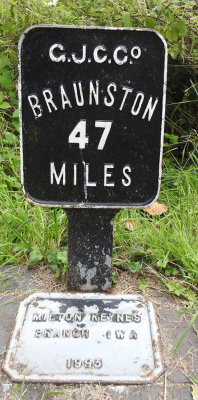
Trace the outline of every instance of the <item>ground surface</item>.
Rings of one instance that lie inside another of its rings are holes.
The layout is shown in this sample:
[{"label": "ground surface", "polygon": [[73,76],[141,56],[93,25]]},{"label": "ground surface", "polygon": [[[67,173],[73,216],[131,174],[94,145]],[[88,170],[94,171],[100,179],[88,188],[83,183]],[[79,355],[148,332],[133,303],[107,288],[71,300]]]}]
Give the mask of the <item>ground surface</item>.
[{"label": "ground surface", "polygon": [[[87,385],[77,385],[27,384],[24,389],[23,400],[40,400],[44,392],[57,391],[65,391],[65,393],[54,395],[45,395],[43,399],[50,400],[54,399],[61,400],[109,400],[113,399],[124,400],[192,400],[192,384],[188,378],[189,374],[198,377],[198,340],[192,327],[190,329],[181,344],[174,358],[171,357],[171,353],[180,337],[184,331],[190,319],[190,315],[177,316],[178,312],[182,311],[183,309],[178,299],[159,288],[155,276],[151,276],[148,281],[148,286],[145,296],[152,301],[156,311],[161,334],[163,353],[163,357],[165,368],[165,373],[152,384],[142,385],[96,385],[91,384]],[[63,292],[67,290],[64,281],[56,282],[48,267],[42,267],[31,270],[26,270],[18,283],[14,282],[10,289],[1,294],[0,300],[1,304],[0,311],[0,345],[1,363],[13,328],[16,314],[19,306],[19,302],[32,293],[42,291],[47,292],[51,291],[58,292]],[[138,280],[137,275],[127,272],[122,272],[118,280],[117,284],[112,290],[112,294],[138,294]],[[0,400],[14,400],[13,391],[14,385],[1,369],[0,376]],[[16,400],[20,399],[21,384],[18,384],[18,390]]]}]

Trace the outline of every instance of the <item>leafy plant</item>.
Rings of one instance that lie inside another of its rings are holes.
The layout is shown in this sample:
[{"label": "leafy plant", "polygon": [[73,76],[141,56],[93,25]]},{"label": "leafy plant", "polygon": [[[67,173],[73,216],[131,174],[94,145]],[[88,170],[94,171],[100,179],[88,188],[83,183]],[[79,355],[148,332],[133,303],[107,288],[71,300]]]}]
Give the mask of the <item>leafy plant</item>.
[{"label": "leafy plant", "polygon": [[56,249],[49,249],[48,255],[47,258],[50,267],[54,273],[55,278],[59,277],[61,270],[63,274],[65,274],[67,269],[67,252],[66,248],[62,247],[60,250]]},{"label": "leafy plant", "polygon": [[115,285],[116,285],[117,281],[117,280],[119,276],[118,272],[117,272],[113,270],[112,273],[112,284]]},{"label": "leafy plant", "polygon": [[144,294],[145,293],[148,286],[147,282],[145,280],[141,279],[140,278],[139,288],[142,292]]}]

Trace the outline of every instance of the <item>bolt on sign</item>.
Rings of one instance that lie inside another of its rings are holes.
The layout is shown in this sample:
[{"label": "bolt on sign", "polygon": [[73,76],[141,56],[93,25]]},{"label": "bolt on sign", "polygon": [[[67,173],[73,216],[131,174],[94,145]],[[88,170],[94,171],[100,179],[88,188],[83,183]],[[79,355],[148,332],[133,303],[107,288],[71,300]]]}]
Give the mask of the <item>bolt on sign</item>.
[{"label": "bolt on sign", "polygon": [[93,207],[114,208],[141,207],[149,204],[157,198],[160,183],[164,120],[167,59],[166,43],[160,34],[150,29],[53,26],[41,26],[32,26],[22,35],[19,45],[19,93],[20,98],[22,183],[28,199],[35,204],[63,207]]}]

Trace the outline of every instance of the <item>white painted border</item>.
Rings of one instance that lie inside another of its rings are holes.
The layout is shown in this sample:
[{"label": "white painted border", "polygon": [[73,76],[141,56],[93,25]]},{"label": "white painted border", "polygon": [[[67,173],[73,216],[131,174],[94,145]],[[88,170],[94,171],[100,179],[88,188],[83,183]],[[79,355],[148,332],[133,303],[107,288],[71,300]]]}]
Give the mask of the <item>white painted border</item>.
[{"label": "white painted border", "polygon": [[[161,180],[162,170],[162,158],[164,138],[165,111],[166,97],[167,75],[167,58],[168,53],[167,48],[167,44],[165,40],[161,34],[155,30],[147,28],[135,28],[113,27],[88,26],[58,25],[53,25],[41,24],[39,25],[34,25],[26,29],[20,38],[18,45],[18,69],[19,73],[18,86],[19,112],[19,121],[20,143],[20,163],[21,179],[22,189],[25,196],[30,203],[34,205],[38,205],[46,207],[73,208],[100,208],[107,209],[138,208],[142,208],[150,206],[156,201],[159,196]],[[56,28],[77,29],[92,30],[133,31],[147,31],[152,32],[158,36],[161,40],[164,46],[165,51],[164,64],[163,98],[162,99],[162,111],[161,134],[160,152],[159,163],[158,185],[158,189],[155,198],[149,203],[142,205],[131,205],[123,203],[118,203],[117,205],[114,203],[106,204],[90,203],[92,202],[86,203],[83,202],[79,203],[74,203],[74,202],[66,204],[62,202],[57,203],[44,201],[40,203],[34,199],[25,191],[24,184],[23,161],[23,149],[22,126],[22,109],[21,86],[21,49],[23,41],[28,32],[38,28]]]},{"label": "white painted border", "polygon": [[[21,382],[25,379],[26,382],[38,382],[43,383],[47,382],[58,383],[97,383],[136,384],[151,383],[163,373],[164,369],[162,360],[159,330],[153,306],[151,302],[146,300],[140,295],[116,295],[92,293],[79,293],[73,294],[69,293],[65,294],[61,293],[34,293],[20,303],[20,305],[16,320],[15,326],[6,356],[2,368],[14,382]],[[84,300],[88,299],[92,300],[96,299],[97,300],[131,300],[143,302],[147,307],[150,324],[152,345],[154,342],[153,351],[155,368],[151,375],[140,377],[138,381],[134,381],[131,376],[114,376],[110,377],[106,376],[101,377],[97,376],[83,375],[83,377],[76,375],[75,377],[67,374],[50,376],[48,375],[41,375],[33,374],[25,376],[19,373],[10,365],[12,361],[14,349],[18,346],[18,336],[24,320],[28,305],[32,302],[37,300],[37,298],[50,299],[48,300],[57,299],[79,299]]]}]

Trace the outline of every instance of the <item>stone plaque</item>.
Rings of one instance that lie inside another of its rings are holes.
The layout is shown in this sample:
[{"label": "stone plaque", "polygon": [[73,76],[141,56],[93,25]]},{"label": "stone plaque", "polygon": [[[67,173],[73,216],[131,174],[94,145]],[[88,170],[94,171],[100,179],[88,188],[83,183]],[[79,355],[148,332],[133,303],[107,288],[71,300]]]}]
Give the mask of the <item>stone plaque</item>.
[{"label": "stone plaque", "polygon": [[167,58],[166,42],[159,33],[149,29],[55,26],[41,26],[29,27],[22,36],[19,45],[19,90],[21,145],[21,172],[23,188],[29,200],[35,204],[59,207],[104,207],[113,208],[142,207],[154,201],[158,196],[160,180],[164,122]]},{"label": "stone plaque", "polygon": [[152,304],[144,300],[141,296],[129,295],[121,295],[117,296],[92,294],[59,294],[53,293],[49,294],[37,293],[27,298],[20,306],[13,334],[3,367],[6,373],[15,381],[19,382],[24,379],[30,382],[89,382],[122,383],[142,383],[151,382],[163,372],[159,340],[159,333]]}]

